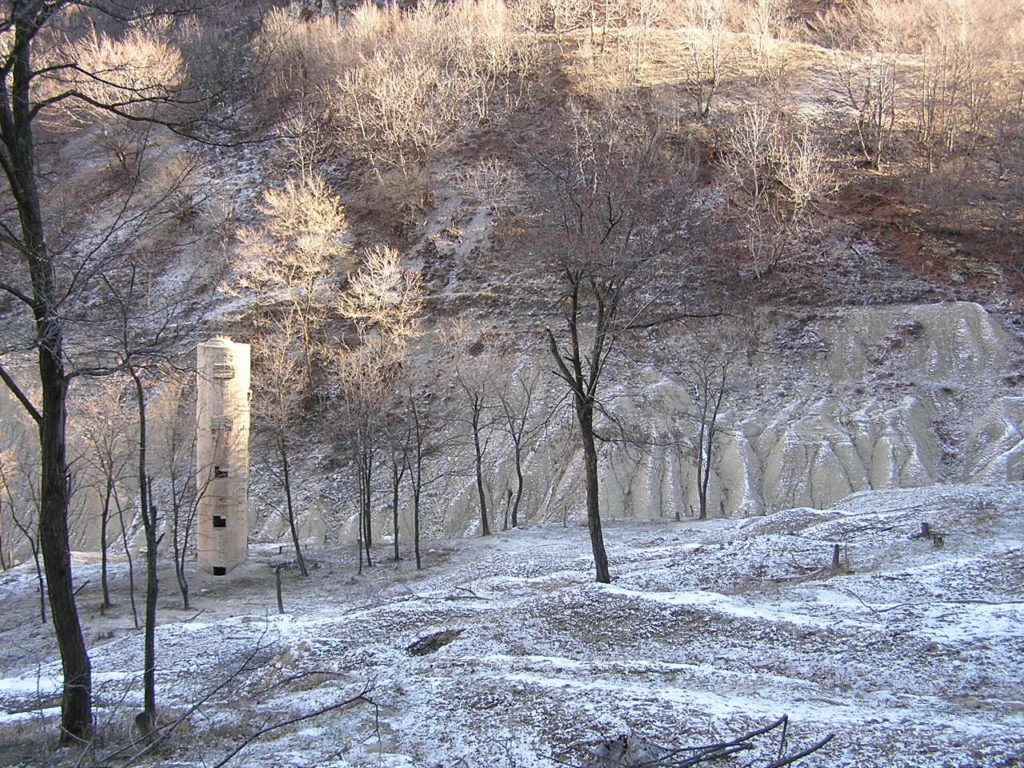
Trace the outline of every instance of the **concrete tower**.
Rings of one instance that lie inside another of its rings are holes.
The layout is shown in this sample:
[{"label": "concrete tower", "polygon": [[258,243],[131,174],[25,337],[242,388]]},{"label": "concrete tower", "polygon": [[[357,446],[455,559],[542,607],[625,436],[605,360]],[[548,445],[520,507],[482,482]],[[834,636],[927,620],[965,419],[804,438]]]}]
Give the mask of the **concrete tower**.
[{"label": "concrete tower", "polygon": [[217,337],[197,347],[197,479],[201,492],[196,529],[199,568],[215,575],[224,575],[247,560],[249,527],[248,497],[250,408],[249,403],[250,373],[250,345],[235,343],[225,337]]}]

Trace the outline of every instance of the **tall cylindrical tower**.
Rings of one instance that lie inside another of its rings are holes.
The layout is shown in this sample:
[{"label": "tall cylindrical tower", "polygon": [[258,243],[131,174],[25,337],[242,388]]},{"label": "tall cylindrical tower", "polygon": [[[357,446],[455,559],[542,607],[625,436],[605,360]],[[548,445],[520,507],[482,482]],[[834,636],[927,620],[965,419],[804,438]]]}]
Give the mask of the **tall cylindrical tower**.
[{"label": "tall cylindrical tower", "polygon": [[216,337],[197,347],[197,480],[200,497],[196,526],[198,561],[201,569],[215,575],[225,575],[247,559],[249,527],[248,494],[250,405],[250,345],[235,343],[225,337]]}]

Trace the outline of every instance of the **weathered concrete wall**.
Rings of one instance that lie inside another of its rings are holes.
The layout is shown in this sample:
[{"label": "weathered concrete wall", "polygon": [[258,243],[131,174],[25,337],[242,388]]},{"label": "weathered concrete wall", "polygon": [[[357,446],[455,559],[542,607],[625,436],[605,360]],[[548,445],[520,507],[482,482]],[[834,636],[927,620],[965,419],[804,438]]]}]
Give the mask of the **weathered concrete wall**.
[{"label": "weathered concrete wall", "polygon": [[203,571],[224,575],[247,560],[250,524],[248,497],[249,472],[250,386],[250,345],[233,343],[229,339],[218,337],[197,347],[197,436],[196,445],[199,490],[202,494],[198,510],[196,529],[198,562]]}]

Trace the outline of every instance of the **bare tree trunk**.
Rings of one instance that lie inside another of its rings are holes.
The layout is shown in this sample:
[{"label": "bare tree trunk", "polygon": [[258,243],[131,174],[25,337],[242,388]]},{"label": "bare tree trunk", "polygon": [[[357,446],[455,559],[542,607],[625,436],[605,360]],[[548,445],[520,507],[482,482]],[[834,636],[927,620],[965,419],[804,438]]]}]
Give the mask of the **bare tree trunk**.
[{"label": "bare tree trunk", "polygon": [[282,566],[279,565],[274,568],[275,574],[275,578],[276,596],[279,614],[284,614],[282,583],[282,575],[281,577]]},{"label": "bare tree trunk", "polygon": [[511,512],[511,524],[513,528],[518,527],[518,513],[524,489],[524,476],[522,470],[522,452],[521,447],[517,441],[515,448],[515,467],[517,479],[517,487]]},{"label": "bare tree trunk", "polygon": [[484,486],[482,468],[483,455],[480,441],[479,428],[479,411],[474,411],[473,426],[473,432],[475,451],[475,460],[476,482],[480,507],[481,523],[481,535],[486,536],[490,535],[488,519],[486,496]]},{"label": "bare tree trunk", "polygon": [[41,500],[39,534],[53,622],[61,655],[64,678],[62,701],[62,739],[89,740],[92,730],[91,691],[91,667],[74,598],[67,515],[69,498],[68,476],[69,470],[66,458],[66,410],[67,384],[63,363],[63,334],[57,311],[56,287],[52,264],[44,249],[41,215],[37,222],[23,222],[23,226],[39,229],[30,236],[33,283],[41,283],[36,292],[45,296],[36,308],[36,323],[41,344],[39,351],[40,382],[42,391],[42,410],[39,422],[41,473]]},{"label": "bare tree trunk", "polygon": [[14,505],[13,497],[11,497],[11,514],[15,525],[29,544],[36,570],[41,623],[46,624],[47,618],[46,605],[47,601],[44,574],[37,537],[32,535],[31,521],[24,523],[17,516]]},{"label": "bare tree trunk", "polygon": [[597,452],[593,427],[593,403],[577,399],[576,411],[584,449],[587,504],[587,519],[595,566],[596,582],[609,584],[611,580],[607,556],[603,540],[603,535],[599,511],[599,482]]},{"label": "bare tree trunk", "polygon": [[40,607],[40,617],[41,623],[45,624],[47,621],[46,602],[46,591],[44,575],[40,555],[40,550],[37,542],[33,539],[29,539],[32,554],[37,577],[38,591]]},{"label": "bare tree trunk", "polygon": [[371,549],[372,543],[372,480],[374,457],[374,453],[368,428],[364,433],[363,462],[364,475],[362,504],[363,534],[366,551],[366,559],[368,567],[372,567]]},{"label": "bare tree trunk", "polygon": [[139,626],[139,622],[135,596],[134,566],[127,534],[124,516],[124,511],[115,487],[114,498],[115,504],[118,510],[119,522],[121,529],[122,541],[128,565],[129,587],[129,596],[133,619],[133,625],[136,630]]},{"label": "bare tree trunk", "polygon": [[108,570],[108,527],[111,499],[113,491],[113,477],[107,477],[102,510],[100,535],[101,555],[101,584],[103,600],[101,609],[104,611],[112,606],[109,593]]},{"label": "bare tree trunk", "polygon": [[399,517],[400,485],[405,469],[404,464],[400,467],[400,462],[393,460],[391,465],[392,473],[392,516],[394,536],[393,547],[394,545],[394,560],[397,562],[401,560],[399,546]]},{"label": "bare tree trunk", "polygon": [[67,379],[64,367],[63,328],[54,259],[46,247],[44,223],[36,176],[32,122],[34,115],[31,85],[34,70],[31,61],[32,41],[56,10],[49,6],[17,4],[9,15],[13,26],[11,46],[6,61],[10,68],[0,89],[0,137],[6,158],[3,166],[17,211],[21,232],[18,246],[28,267],[32,293],[31,305],[37,336],[41,408],[38,412],[5,374],[4,381],[38,424],[40,451],[40,500],[39,543],[43,558],[52,618],[63,667],[61,741],[88,741],[92,732],[91,689],[91,667],[74,598],[68,530],[69,481],[66,453],[66,421]]},{"label": "bare tree trunk", "polygon": [[296,518],[294,512],[290,479],[290,471],[286,439],[282,436],[278,437],[278,446],[282,467],[283,484],[286,498],[287,517],[298,566],[302,577],[308,578],[308,571],[305,562],[297,530]]},{"label": "bare tree trunk", "polygon": [[702,414],[700,432],[700,446],[698,452],[698,472],[699,520],[707,520],[707,501],[709,482],[713,456],[713,444],[717,429],[717,421],[724,395],[727,372],[727,366],[719,363],[717,380],[712,383],[711,372],[707,369],[701,374],[703,378],[701,382],[702,394]]},{"label": "bare tree trunk", "polygon": [[422,570],[421,554],[420,547],[420,492],[419,483],[417,483],[414,492],[414,550],[417,570]]},{"label": "bare tree trunk", "polygon": [[147,473],[147,452],[148,444],[145,391],[139,373],[129,364],[129,371],[134,383],[139,422],[138,480],[140,485],[140,507],[146,541],[146,553],[147,569],[144,641],[144,713],[150,731],[155,726],[156,714],[155,670],[156,664],[156,651],[155,634],[157,615],[158,582],[157,563],[157,509],[152,500],[152,480]]},{"label": "bare tree trunk", "polygon": [[187,555],[190,524],[186,521],[183,538],[180,530],[181,524],[181,500],[175,495],[175,490],[172,486],[173,505],[173,540],[175,575],[183,603],[183,610],[190,610],[190,591],[185,568]]}]

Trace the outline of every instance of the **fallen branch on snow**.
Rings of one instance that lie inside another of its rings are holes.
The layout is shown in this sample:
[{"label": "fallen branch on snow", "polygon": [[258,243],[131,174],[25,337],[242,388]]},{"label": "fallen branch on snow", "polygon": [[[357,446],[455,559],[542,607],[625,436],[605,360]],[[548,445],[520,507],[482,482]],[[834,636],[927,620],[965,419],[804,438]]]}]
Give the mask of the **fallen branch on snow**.
[{"label": "fallen branch on snow", "polygon": [[344,708],[360,702],[376,705],[368,696],[372,687],[367,685],[357,694],[345,700],[321,708],[316,710],[268,725],[262,727],[247,737],[223,758],[211,768],[222,768],[233,759],[242,751],[256,741],[266,735],[282,728],[321,716],[330,712]]},{"label": "fallen branch on snow", "polygon": [[[587,757],[582,768],[691,768],[712,763],[739,753],[754,750],[758,740],[774,732],[778,734],[778,748],[772,750],[774,757],[762,763],[751,761],[748,766],[758,765],[762,768],[784,768],[823,748],[834,738],[834,734],[830,734],[807,747],[787,754],[788,716],[784,715],[776,721],[730,740],[710,744],[672,748],[659,745],[637,736],[624,736],[599,744]],[[580,768],[574,764],[554,757],[555,762],[571,768]]]}]

